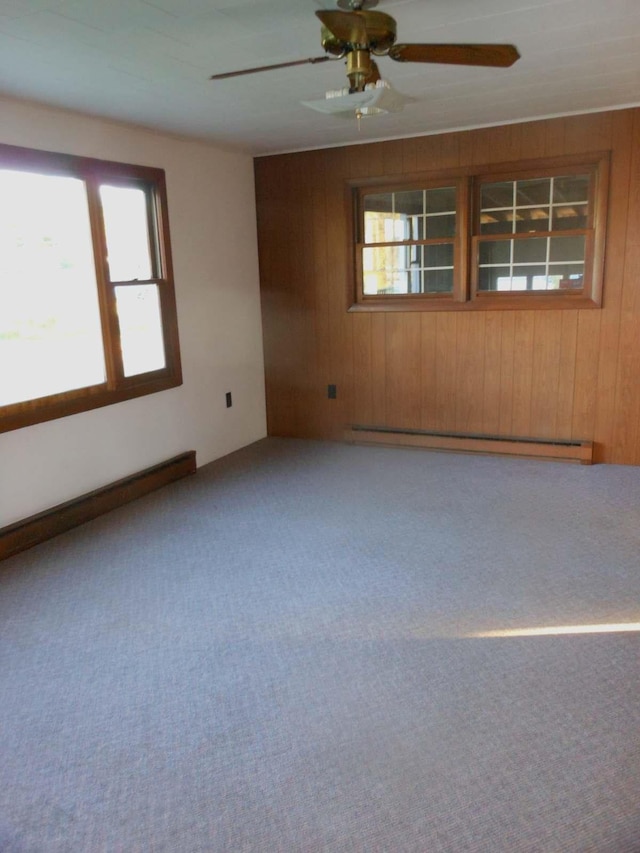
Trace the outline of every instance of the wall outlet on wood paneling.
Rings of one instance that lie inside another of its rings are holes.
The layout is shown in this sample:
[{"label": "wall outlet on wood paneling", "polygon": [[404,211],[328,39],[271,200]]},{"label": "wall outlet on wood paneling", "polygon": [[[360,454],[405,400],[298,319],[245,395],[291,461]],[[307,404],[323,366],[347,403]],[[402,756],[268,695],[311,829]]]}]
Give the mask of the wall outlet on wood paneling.
[{"label": "wall outlet on wood paneling", "polygon": [[226,407],[228,408],[232,407],[232,395],[230,391],[226,392],[225,396],[226,402]]},{"label": "wall outlet on wood paneling", "polygon": [[334,384],[329,384],[327,387],[327,393],[328,399],[336,399],[337,397],[337,386]]}]

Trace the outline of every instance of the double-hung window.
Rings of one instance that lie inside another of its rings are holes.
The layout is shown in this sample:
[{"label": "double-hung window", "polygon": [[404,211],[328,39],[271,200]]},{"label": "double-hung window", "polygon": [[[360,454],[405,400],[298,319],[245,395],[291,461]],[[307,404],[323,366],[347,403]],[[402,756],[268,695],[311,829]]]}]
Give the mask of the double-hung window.
[{"label": "double-hung window", "polygon": [[181,377],[165,183],[162,170],[4,146],[0,146],[0,427],[3,431],[177,386]]},{"label": "double-hung window", "polygon": [[350,302],[354,310],[455,310],[464,309],[593,307],[601,304],[607,189],[608,156],[596,155],[589,159],[561,158],[555,160],[503,165],[488,173],[466,169],[444,175],[419,177],[400,185],[377,180],[353,188],[355,219],[355,285]]},{"label": "double-hung window", "polygon": [[589,273],[593,255],[593,191],[595,182],[590,171],[576,166],[575,170],[543,177],[524,175],[515,180],[479,179],[478,197],[479,207],[474,245],[478,264],[474,267],[477,294],[530,291],[561,291],[582,292]]},{"label": "double-hung window", "polygon": [[382,191],[377,189],[362,189],[358,194],[358,207],[360,212],[356,253],[361,296],[371,302],[385,302],[390,297],[401,297],[406,300],[452,297],[460,290],[460,230],[457,224],[461,214],[460,206],[463,195],[457,181],[446,181],[442,184],[429,182],[419,186],[386,188]]}]

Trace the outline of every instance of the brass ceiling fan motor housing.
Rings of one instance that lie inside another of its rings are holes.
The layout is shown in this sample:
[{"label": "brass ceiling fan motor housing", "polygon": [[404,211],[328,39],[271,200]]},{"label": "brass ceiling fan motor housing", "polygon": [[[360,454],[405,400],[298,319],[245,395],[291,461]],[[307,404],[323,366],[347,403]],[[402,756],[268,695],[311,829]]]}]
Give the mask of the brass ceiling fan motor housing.
[{"label": "brass ceiling fan motor housing", "polygon": [[379,55],[385,54],[396,41],[396,20],[385,13],[369,11],[357,11],[348,13],[340,12],[324,12],[318,13],[323,24],[321,34],[321,40],[322,46],[327,53],[340,57],[358,48],[369,50]]},{"label": "brass ceiling fan motor housing", "polygon": [[353,11],[348,13],[338,12],[324,12],[318,15],[323,22],[321,37],[322,46],[327,53],[339,57],[346,57],[347,74],[352,92],[363,91],[366,83],[379,76],[371,59],[371,53],[382,55],[388,52],[396,41],[396,21],[390,16],[383,13],[367,11]]}]

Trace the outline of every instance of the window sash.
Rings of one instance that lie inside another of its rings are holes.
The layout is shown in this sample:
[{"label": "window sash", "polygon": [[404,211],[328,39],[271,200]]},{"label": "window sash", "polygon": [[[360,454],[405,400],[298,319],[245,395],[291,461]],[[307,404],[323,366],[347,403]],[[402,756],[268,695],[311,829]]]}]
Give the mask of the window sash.
[{"label": "window sash", "polygon": [[[509,276],[516,276],[519,269],[536,267],[545,268],[539,274],[546,276],[551,276],[562,267],[581,266],[583,270],[580,287],[564,287],[540,289],[539,292],[549,296],[565,296],[568,289],[572,295],[584,296],[588,294],[588,284],[591,278],[593,262],[594,233],[592,229],[575,229],[570,231],[553,231],[537,232],[533,234],[475,235],[472,239],[472,293],[477,298],[496,297],[500,298],[503,294],[495,290],[485,290],[481,288],[482,271],[497,268],[509,269]],[[550,257],[553,239],[584,237],[584,249],[582,256],[563,260],[557,260]],[[482,246],[505,242],[510,244],[511,251],[509,259],[503,262],[483,263],[481,259]],[[533,241],[545,241],[546,256],[540,260],[515,260],[515,248],[517,244],[524,245]],[[528,288],[527,290],[505,290],[504,294],[522,293],[533,295],[535,289]]]}]

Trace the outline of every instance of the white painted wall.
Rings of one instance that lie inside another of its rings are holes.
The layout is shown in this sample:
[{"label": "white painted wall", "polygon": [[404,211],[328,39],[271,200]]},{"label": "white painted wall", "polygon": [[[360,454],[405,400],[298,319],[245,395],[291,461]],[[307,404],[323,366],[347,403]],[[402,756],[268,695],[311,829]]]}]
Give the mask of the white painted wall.
[{"label": "white painted wall", "polygon": [[[265,399],[252,158],[247,155],[221,150],[212,146],[19,101],[0,99],[0,142],[163,168],[166,173],[184,384],[178,388],[0,435],[0,527],[11,523],[191,449],[195,449],[200,467],[266,435]],[[225,408],[225,391],[233,392],[233,408]]]}]

